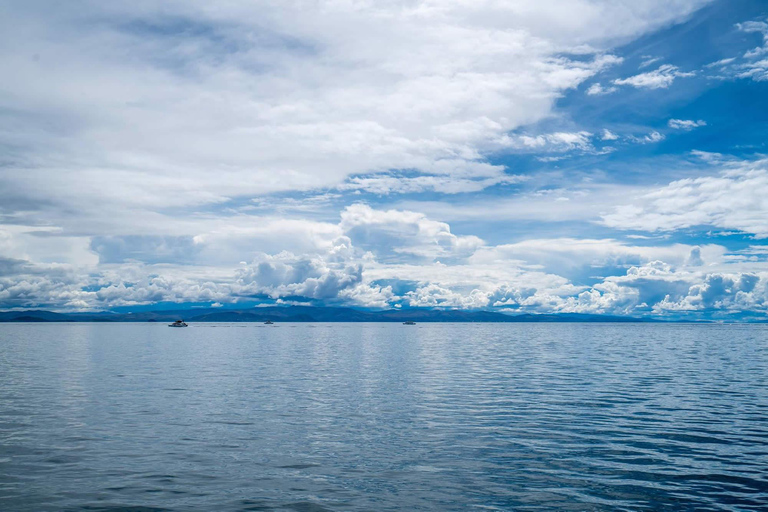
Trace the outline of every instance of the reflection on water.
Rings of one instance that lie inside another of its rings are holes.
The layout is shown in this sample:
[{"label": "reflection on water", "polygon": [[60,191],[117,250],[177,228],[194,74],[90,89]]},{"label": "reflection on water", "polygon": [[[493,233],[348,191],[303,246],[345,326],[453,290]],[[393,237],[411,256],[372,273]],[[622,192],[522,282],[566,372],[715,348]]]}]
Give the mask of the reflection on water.
[{"label": "reflection on water", "polygon": [[208,324],[173,330],[158,324],[0,324],[0,509],[16,511],[63,510],[296,510],[768,510],[768,326],[548,324],[421,324],[414,327],[385,324]]}]

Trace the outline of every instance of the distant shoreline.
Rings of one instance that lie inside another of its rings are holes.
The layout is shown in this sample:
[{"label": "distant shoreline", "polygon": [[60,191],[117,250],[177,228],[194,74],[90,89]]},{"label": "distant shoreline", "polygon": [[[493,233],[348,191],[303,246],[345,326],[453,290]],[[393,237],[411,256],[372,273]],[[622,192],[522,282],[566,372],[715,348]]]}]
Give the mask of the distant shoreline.
[{"label": "distant shoreline", "polygon": [[[709,320],[674,320],[571,313],[553,314],[507,314],[490,311],[436,310],[417,309],[370,311],[338,307],[287,306],[280,307],[237,309],[201,308],[177,310],[132,312],[128,313],[106,312],[60,313],[43,310],[0,311],[0,323],[47,323],[51,322],[72,323],[114,323],[171,322],[181,318],[190,323],[210,323],[215,322],[238,323],[262,323],[268,321],[284,323],[396,323],[411,321],[419,323],[702,323],[719,323]],[[764,322],[736,321],[732,323],[760,323]]]}]

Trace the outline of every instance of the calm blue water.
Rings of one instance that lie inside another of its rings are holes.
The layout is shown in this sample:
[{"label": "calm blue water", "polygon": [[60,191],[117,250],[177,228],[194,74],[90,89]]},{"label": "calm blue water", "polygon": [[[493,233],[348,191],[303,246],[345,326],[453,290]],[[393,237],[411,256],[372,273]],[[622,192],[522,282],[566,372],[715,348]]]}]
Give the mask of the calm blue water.
[{"label": "calm blue water", "polygon": [[194,325],[182,330],[156,324],[0,324],[0,511],[87,510],[277,510],[310,511],[343,510],[768,510],[768,326],[543,324],[282,324],[270,327],[259,324]]}]

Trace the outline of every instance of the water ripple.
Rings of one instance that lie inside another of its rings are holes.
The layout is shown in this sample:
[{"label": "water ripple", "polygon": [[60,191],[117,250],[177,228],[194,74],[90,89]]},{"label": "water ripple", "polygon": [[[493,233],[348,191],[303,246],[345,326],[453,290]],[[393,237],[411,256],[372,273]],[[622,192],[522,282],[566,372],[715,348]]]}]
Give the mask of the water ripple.
[{"label": "water ripple", "polygon": [[280,510],[284,511],[403,510],[591,510],[716,510],[721,511],[768,510],[768,326],[742,325],[421,324],[413,328],[387,324],[287,325],[285,329],[267,329],[260,325],[207,325],[179,331],[152,324],[0,324],[0,509],[14,511],[78,510],[107,511]]}]

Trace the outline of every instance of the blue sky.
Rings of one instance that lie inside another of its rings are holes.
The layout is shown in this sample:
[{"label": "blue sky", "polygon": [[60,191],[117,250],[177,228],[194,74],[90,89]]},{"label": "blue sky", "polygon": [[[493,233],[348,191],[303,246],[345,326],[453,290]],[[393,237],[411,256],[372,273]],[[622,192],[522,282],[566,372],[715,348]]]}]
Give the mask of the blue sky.
[{"label": "blue sky", "polygon": [[768,8],[763,1],[445,0],[284,2],[236,1],[220,4],[181,0],[165,2],[0,2],[0,201],[0,309],[127,310],[160,307],[258,307],[289,304],[344,305],[365,308],[454,308],[536,313],[570,312],[719,320],[765,319],[768,306]]}]

